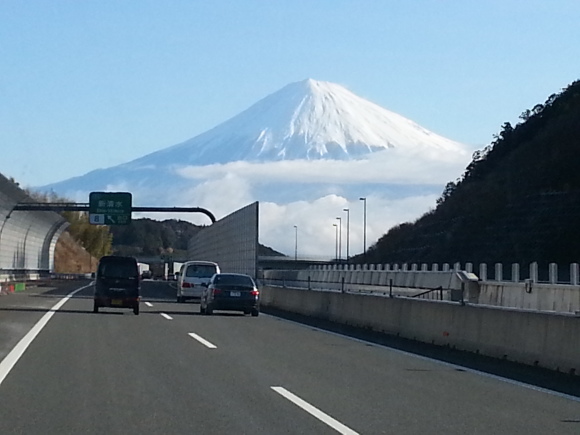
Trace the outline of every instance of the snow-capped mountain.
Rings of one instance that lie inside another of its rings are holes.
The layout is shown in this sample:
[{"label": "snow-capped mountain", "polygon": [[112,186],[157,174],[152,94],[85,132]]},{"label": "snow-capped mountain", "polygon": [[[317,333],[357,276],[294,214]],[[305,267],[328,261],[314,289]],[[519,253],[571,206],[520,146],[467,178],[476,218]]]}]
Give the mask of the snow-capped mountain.
[{"label": "snow-capped mountain", "polygon": [[385,195],[394,200],[420,195],[439,195],[446,182],[457,178],[469,160],[469,154],[463,145],[430,132],[408,119],[357,96],[340,85],[310,79],[290,84],[257,102],[246,110],[212,129],[189,140],[120,165],[95,171],[41,188],[53,191],[72,200],[86,202],[90,191],[128,191],[133,193],[134,204],[144,206],[200,206],[210,208],[217,217],[228,213],[255,200],[284,204],[296,201],[314,201],[329,195],[358,198],[364,192]]},{"label": "snow-capped mountain", "polygon": [[[192,180],[186,176],[188,166],[202,166],[235,162],[270,162],[296,160],[330,160],[349,161],[369,158],[381,151],[387,151],[385,158],[396,167],[400,158],[425,160],[429,162],[462,159],[468,155],[463,145],[426,130],[412,121],[360,97],[337,84],[309,79],[291,84],[264,98],[236,116],[189,140],[114,167],[92,171],[84,175],[41,187],[40,190],[52,190],[73,199],[83,198],[92,190],[153,190],[161,192],[174,191],[176,186],[192,188]],[[310,181],[303,178],[302,183]]]},{"label": "snow-capped mountain", "polygon": [[[370,241],[387,231],[390,226],[416,218],[433,206],[446,183],[457,178],[470,160],[470,154],[465,146],[428,131],[410,120],[355,95],[343,87],[332,83],[306,80],[291,84],[266,97],[231,119],[187,141],[117,166],[98,170],[41,188],[78,202],[87,202],[90,191],[127,191],[133,193],[133,204],[137,206],[199,206],[210,210],[218,219],[254,201],[260,201],[260,242],[283,252],[292,252],[295,226],[300,229],[301,251],[314,255],[334,252],[338,216],[352,208],[350,231],[352,246],[360,246],[363,235],[361,197],[369,200],[368,224],[365,231]],[[149,215],[157,219],[171,218],[184,219],[200,224],[207,224],[207,217],[192,215]]]},{"label": "snow-capped mountain", "polygon": [[357,158],[374,152],[392,148],[398,148],[410,150],[427,149],[453,153],[462,151],[464,146],[426,130],[412,121],[379,106],[352,93],[340,85],[308,79],[300,82],[293,83],[266,97],[238,115],[210,130],[185,142],[148,155],[133,161],[126,168],[134,168],[172,164],[201,165],[239,161],[270,161],[304,159],[308,160],[323,159],[341,160]]}]

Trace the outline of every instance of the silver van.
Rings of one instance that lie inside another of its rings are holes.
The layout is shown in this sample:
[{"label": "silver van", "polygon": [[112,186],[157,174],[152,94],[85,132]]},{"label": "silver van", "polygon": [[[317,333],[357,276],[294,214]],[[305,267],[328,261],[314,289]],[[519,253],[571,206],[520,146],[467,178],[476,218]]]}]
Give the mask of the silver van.
[{"label": "silver van", "polygon": [[180,270],[177,282],[177,302],[182,303],[189,299],[200,299],[203,288],[207,286],[212,276],[217,273],[220,273],[220,269],[217,263],[208,261],[188,261],[183,264]]}]

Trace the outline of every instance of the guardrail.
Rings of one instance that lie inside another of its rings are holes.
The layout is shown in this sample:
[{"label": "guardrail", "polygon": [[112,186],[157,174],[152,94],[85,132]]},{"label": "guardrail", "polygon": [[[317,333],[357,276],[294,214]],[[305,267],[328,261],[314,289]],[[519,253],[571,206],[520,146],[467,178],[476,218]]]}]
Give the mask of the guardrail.
[{"label": "guardrail", "polygon": [[427,290],[418,294],[412,296],[410,297],[417,298],[421,298],[425,296],[429,295],[435,292],[437,292],[438,298],[439,300],[443,300],[443,290],[442,286],[439,286],[439,287],[432,289]]},{"label": "guardrail", "polygon": [[90,273],[75,274],[69,273],[53,273],[49,275],[51,279],[69,280],[82,279],[92,279],[92,274]]},{"label": "guardrail", "polygon": [[283,278],[267,278],[261,280],[261,285],[273,287],[298,289],[316,291],[324,291],[354,294],[379,296],[400,297],[407,297],[437,300],[447,300],[451,301],[463,299],[455,299],[454,289],[449,288],[445,289],[441,286],[434,288],[394,287],[392,279],[387,286],[383,285],[349,284],[345,283],[344,277],[339,281],[326,281],[312,280],[309,276],[307,280],[297,279],[290,280]]},{"label": "guardrail", "polygon": [[74,274],[54,273],[50,274],[44,273],[19,273],[15,274],[8,274],[0,275],[0,295],[5,295],[20,292],[26,290],[27,287],[39,285],[40,283],[52,280],[81,280],[92,279],[91,274]]},{"label": "guardrail", "polygon": [[0,282],[7,283],[13,282],[32,281],[39,280],[49,275],[46,271],[38,271],[16,270],[0,270]]},{"label": "guardrail", "polygon": [[427,299],[531,310],[575,314],[580,313],[580,285],[544,283],[540,283],[532,279],[527,279],[522,282],[496,281],[483,280],[468,270],[450,269],[442,271],[436,270],[424,270],[344,269],[316,269],[302,270],[265,270],[262,280],[275,286],[313,289],[383,296],[387,294]]}]

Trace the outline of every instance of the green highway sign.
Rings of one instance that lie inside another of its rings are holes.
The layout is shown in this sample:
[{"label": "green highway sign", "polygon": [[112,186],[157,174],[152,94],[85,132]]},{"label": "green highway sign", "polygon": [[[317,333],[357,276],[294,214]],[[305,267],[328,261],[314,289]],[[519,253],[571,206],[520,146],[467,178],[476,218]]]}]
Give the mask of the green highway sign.
[{"label": "green highway sign", "polygon": [[89,196],[89,223],[97,225],[126,225],[131,223],[132,203],[132,194],[128,192],[91,192]]}]

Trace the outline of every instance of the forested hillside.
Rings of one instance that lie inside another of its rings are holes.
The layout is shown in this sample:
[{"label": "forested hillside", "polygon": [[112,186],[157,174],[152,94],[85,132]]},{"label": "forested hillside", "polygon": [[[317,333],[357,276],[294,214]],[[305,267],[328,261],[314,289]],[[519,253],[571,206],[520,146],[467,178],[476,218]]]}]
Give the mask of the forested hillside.
[{"label": "forested hillside", "polygon": [[150,256],[159,256],[165,254],[184,254],[187,250],[187,242],[203,227],[194,225],[186,221],[171,219],[162,221],[158,221],[151,219],[146,218],[142,219],[133,219],[130,225],[123,225],[111,226],[110,230],[113,236],[113,251],[119,255]]},{"label": "forested hillside", "polygon": [[[433,262],[441,263],[470,262],[478,263],[511,262],[527,263],[532,261],[565,263],[580,262],[580,122],[580,81],[576,81],[558,94],[551,95],[544,104],[538,104],[520,115],[521,122],[514,127],[506,121],[493,142],[483,150],[475,153],[472,161],[461,178],[447,185],[435,209],[413,222],[394,227],[369,249],[365,260],[370,263]],[[355,261],[364,261],[361,255]]]}]

